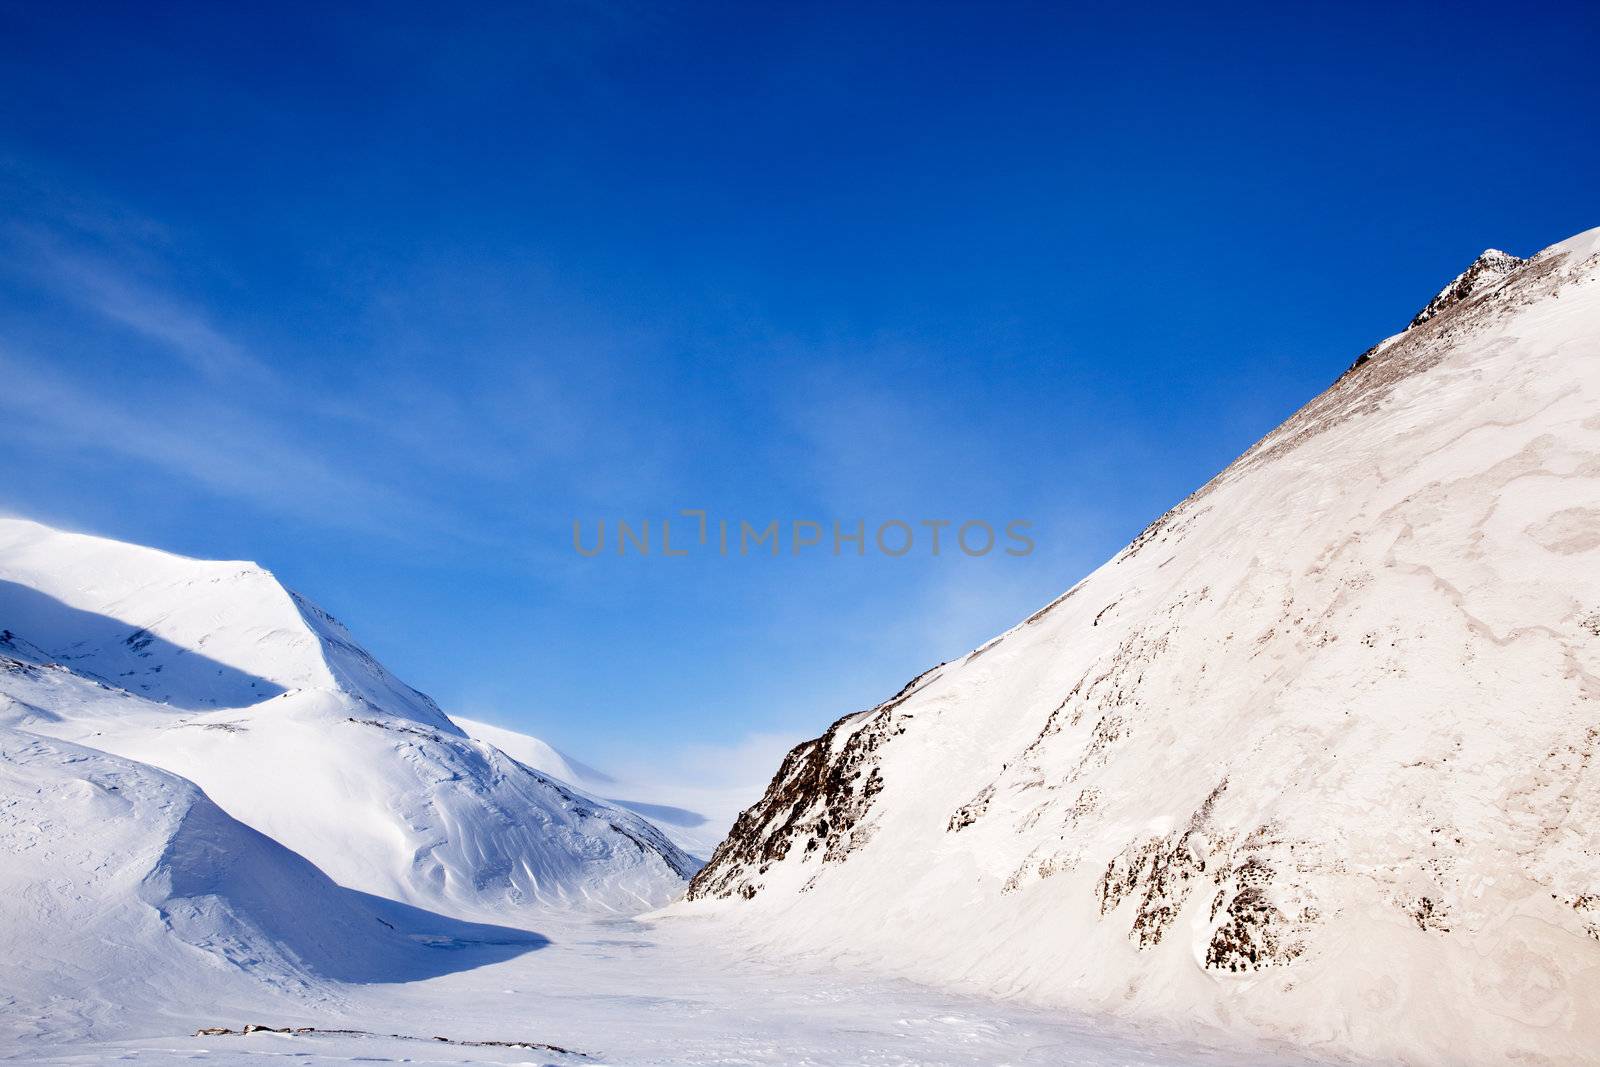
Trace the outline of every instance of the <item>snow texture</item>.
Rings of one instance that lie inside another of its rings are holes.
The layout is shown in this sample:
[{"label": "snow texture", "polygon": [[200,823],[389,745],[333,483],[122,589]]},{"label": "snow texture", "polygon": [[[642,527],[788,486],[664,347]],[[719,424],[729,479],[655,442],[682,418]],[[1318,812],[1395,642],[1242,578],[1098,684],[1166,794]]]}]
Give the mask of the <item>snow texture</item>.
[{"label": "snow texture", "polygon": [[825,952],[840,962],[975,990],[1145,1019],[1191,1020],[1393,1062],[1567,1064],[1600,1060],[1600,413],[1600,229],[1523,260],[1487,252],[1415,320],[1086,579],[1013,629],[797,748],[692,884],[687,911],[713,913],[776,952]]},{"label": "snow texture", "polygon": [[225,812],[304,857],[342,886],[462,917],[498,919],[524,908],[573,907],[630,914],[676,897],[697,865],[644,818],[595,798],[466,735],[429,698],[401,682],[358,645],[339,622],[253,564],[200,561],[18,520],[0,520],[0,653],[18,668],[0,671],[0,722],[100,749],[180,775],[202,788]]}]

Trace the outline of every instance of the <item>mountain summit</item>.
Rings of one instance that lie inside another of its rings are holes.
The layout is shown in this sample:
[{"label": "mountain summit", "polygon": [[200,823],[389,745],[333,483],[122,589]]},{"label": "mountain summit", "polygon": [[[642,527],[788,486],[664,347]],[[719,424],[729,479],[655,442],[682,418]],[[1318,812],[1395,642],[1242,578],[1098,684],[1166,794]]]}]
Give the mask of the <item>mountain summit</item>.
[{"label": "mountain summit", "polygon": [[631,913],[676,898],[698,864],[644,818],[536,769],[463,732],[430,698],[401,681],[366,651],[336,619],[253,563],[203,561],[15,519],[0,519],[0,741],[30,747],[35,734],[73,743],[182,776],[231,817],[301,855],[341,886],[463,917],[499,916],[548,906]]},{"label": "mountain summit", "polygon": [[769,788],[691,884],[692,907],[720,911],[776,950],[816,952],[913,977],[1186,1025],[1195,1021],[1255,1030],[1328,1050],[1422,1063],[1576,1063],[1600,1044],[1600,678],[1600,229],[1522,259],[1488,252],[1393,337],[1084,580],[1006,633],[792,750]]},{"label": "mountain summit", "polygon": [[1413,317],[1409,327],[1420,326],[1448,308],[1488,291],[1505,280],[1528,261],[1495,249],[1488,249],[1479,255],[1469,267],[1450,282]]}]

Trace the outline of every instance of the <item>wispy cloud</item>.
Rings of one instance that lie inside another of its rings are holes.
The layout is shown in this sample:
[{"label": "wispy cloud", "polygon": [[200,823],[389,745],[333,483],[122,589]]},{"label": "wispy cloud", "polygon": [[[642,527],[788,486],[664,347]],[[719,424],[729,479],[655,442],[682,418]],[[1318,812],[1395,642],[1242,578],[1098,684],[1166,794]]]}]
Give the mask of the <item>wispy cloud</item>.
[{"label": "wispy cloud", "polygon": [[24,360],[0,351],[0,373],[7,385],[0,393],[0,411],[5,412],[12,432],[46,439],[65,449],[91,449],[160,468],[215,492],[267,509],[322,523],[371,530],[393,529],[400,520],[428,522],[407,498],[353,475],[321,455],[281,436],[266,423],[235,407],[147,401],[128,405],[45,370],[40,360]]},{"label": "wispy cloud", "polygon": [[34,162],[9,155],[0,158],[0,190],[10,207],[0,232],[6,272],[29,283],[45,295],[91,313],[157,345],[192,370],[212,380],[241,377],[258,381],[267,374],[265,366],[214,324],[204,310],[161,282],[162,260],[172,239],[168,229],[157,221],[82,192],[78,185]]},{"label": "wispy cloud", "polygon": [[[388,291],[355,287],[339,294],[368,335],[354,351],[308,357],[305,335],[246,336],[217,300],[231,290],[171,227],[86,191],[69,177],[0,152],[0,194],[11,208],[0,220],[0,294],[15,298],[17,334],[0,335],[0,367],[10,380],[0,403],[17,429],[50,448],[97,450],[160,469],[213,493],[320,526],[379,530],[402,541],[430,531],[525,558],[546,556],[543,540],[530,539],[528,501],[541,492],[607,500],[623,490],[659,485],[661,470],[605,397],[627,379],[618,371],[580,376],[514,352],[490,371],[455,352],[418,359],[418,347],[435,342],[414,320],[473,304],[456,280],[406,274]],[[466,345],[513,343],[491,333],[461,341]]]},{"label": "wispy cloud", "polygon": [[[162,224],[74,191],[70,182],[10,160],[0,160],[0,187],[20,208],[0,229],[3,270],[38,299],[93,314],[103,328],[78,331],[71,320],[22,344],[0,336],[0,407],[11,433],[61,454],[89,451],[165,472],[217,496],[248,503],[261,511],[327,527],[360,530],[400,539],[447,530],[453,537],[472,538],[441,511],[365,469],[334,435],[319,436],[316,423],[360,425],[366,438],[378,437],[377,422],[346,396],[334,401],[296,388],[226,328],[204,303],[184,293],[171,281],[172,235]],[[140,375],[115,382],[50,355],[52,348],[99,350],[101,364],[123,362],[123,350],[139,352]]]},{"label": "wispy cloud", "polygon": [[58,296],[162,346],[194,371],[212,380],[262,382],[272,375],[240,345],[213,325],[204,312],[169,293],[141,281],[109,259],[67,247],[59,237],[34,229],[21,231],[29,255],[20,260],[38,281],[50,287]]}]

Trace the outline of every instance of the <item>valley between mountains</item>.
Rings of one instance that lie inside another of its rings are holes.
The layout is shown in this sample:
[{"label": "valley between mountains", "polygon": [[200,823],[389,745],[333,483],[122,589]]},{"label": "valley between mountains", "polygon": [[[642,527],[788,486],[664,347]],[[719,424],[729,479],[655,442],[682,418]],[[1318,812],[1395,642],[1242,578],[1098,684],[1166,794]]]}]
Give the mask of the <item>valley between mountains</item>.
[{"label": "valley between mountains", "polygon": [[340,622],[255,563],[203,561],[8,517],[0,525],[0,1057],[17,1063],[338,1061],[603,1063],[1564,1064],[1600,1062],[1600,312],[1600,229],[1525,258],[1488,251],[1338,380],[1101,567],[1009,631],[795,748],[743,813],[686,807],[694,789],[654,795],[517,732],[453,716],[381,665]]}]

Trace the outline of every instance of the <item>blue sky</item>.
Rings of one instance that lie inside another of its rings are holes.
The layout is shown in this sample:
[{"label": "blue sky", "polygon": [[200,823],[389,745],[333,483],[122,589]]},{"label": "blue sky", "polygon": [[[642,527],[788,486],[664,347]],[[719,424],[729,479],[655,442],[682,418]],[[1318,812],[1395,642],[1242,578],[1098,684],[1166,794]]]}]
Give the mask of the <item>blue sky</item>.
[{"label": "blue sky", "polygon": [[[0,426],[0,509],[197,556],[256,559],[338,615],[388,664],[453,710],[533,731],[597,764],[649,760],[697,774],[726,750],[763,765],[771,748],[887,696],[918,670],[966,651],[1066,588],[1326,384],[1487,245],[1522,254],[1599,223],[1600,22],[1592,5],[1495,5],[1076,9],[1068,5],[523,5],[133,8],[5,4],[0,37]],[[579,558],[571,549],[572,520],[656,519],[696,506],[739,521],[1032,520],[1038,549],[1023,559],[991,555]]]}]

